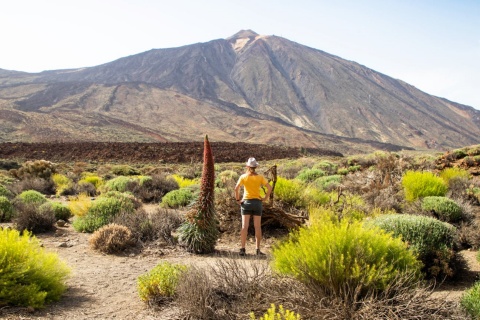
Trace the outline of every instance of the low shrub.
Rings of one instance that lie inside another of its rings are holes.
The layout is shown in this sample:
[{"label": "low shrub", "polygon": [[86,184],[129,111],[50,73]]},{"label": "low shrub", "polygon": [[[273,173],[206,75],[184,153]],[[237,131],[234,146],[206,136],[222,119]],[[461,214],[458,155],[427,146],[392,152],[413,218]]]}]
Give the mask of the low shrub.
[{"label": "low shrub", "polygon": [[88,211],[92,204],[92,198],[88,195],[84,193],[82,193],[74,197],[69,198],[68,206],[71,212],[74,216],[81,217],[86,215]]},{"label": "low shrub", "polygon": [[[277,312],[275,304],[272,304],[270,308],[267,311],[262,317],[258,318],[258,320],[301,320],[301,316],[298,314],[294,314],[296,313],[287,309],[284,309],[282,305],[279,306],[278,312]],[[250,313],[250,318],[251,320],[255,320],[257,319],[254,314],[255,313]]]},{"label": "low shrub", "polygon": [[296,206],[303,206],[304,204],[302,197],[304,185],[298,181],[286,179],[282,177],[278,177],[275,187],[274,193],[276,199],[281,201],[289,205]]},{"label": "low shrub", "polygon": [[10,200],[6,197],[4,196],[0,196],[0,222],[9,222],[12,218],[14,213],[14,209],[13,205]]},{"label": "low shrub", "polygon": [[132,178],[124,176],[120,176],[107,181],[106,181],[102,188],[103,193],[104,192],[113,191],[123,192],[127,191],[127,185],[131,180],[132,182]]},{"label": "low shrub", "polygon": [[78,183],[89,183],[93,185],[96,189],[100,188],[103,184],[104,182],[102,178],[95,174],[89,172],[85,172],[83,173],[82,174],[82,179],[78,181],[80,182]]},{"label": "low shrub", "polygon": [[309,186],[304,189],[302,197],[303,200],[302,200],[306,207],[307,206],[315,206],[322,205],[326,204],[330,202],[330,198],[328,193],[322,191],[312,186]]},{"label": "low shrub", "polygon": [[275,271],[283,275],[291,276],[303,282],[318,292],[338,298],[346,304],[354,304],[367,295],[373,292],[380,292],[403,275],[410,274],[413,282],[420,276],[420,265],[415,256],[400,239],[394,238],[379,228],[365,228],[362,222],[344,219],[340,220],[332,219],[332,215],[324,214],[316,220],[311,222],[310,226],[301,228],[296,232],[292,233],[288,239],[281,242],[274,248],[272,265]]},{"label": "low shrub", "polygon": [[14,205],[15,215],[13,219],[14,224],[16,229],[22,231],[27,230],[36,233],[48,232],[54,229],[54,225],[56,221],[55,214],[51,207],[46,207],[41,210],[39,205],[35,203],[31,203],[15,202]]},{"label": "low shrub", "polygon": [[160,202],[164,196],[166,194],[171,191],[179,189],[178,183],[171,177],[166,175],[153,175],[152,177],[144,176],[143,178],[130,181],[127,185],[126,189],[134,194],[138,198],[147,203],[152,202]]},{"label": "low shrub", "polygon": [[54,174],[53,174],[51,178],[55,185],[56,193],[57,196],[69,194],[72,194],[73,182],[71,179],[64,175],[62,174],[56,173]]},{"label": "low shrub", "polygon": [[194,196],[190,188],[179,188],[181,189],[171,191],[166,194],[162,199],[161,203],[162,207],[171,208],[176,208],[183,207],[188,205],[193,201],[194,197]]},{"label": "low shrub", "polygon": [[46,179],[34,177],[32,178],[25,178],[21,180],[13,182],[9,188],[9,189],[15,193],[15,194],[19,194],[24,191],[29,190],[34,190],[39,192],[43,194],[54,195],[55,193],[55,185],[51,179]]},{"label": "low shrub", "polygon": [[13,198],[13,193],[8,189],[4,186],[0,184],[0,196],[3,196],[9,198],[9,199]]},{"label": "low shrub", "polygon": [[68,220],[72,215],[70,208],[66,205],[62,203],[58,202],[47,201],[46,203],[42,204],[39,208],[40,211],[45,210],[52,210],[54,213],[55,218],[57,221],[60,220],[68,221]]},{"label": "low shrub", "polygon": [[40,205],[46,202],[47,202],[46,196],[37,191],[33,190],[26,190],[28,191],[24,191],[17,196],[17,199],[22,202],[26,204],[33,204]]},{"label": "low shrub", "polygon": [[461,207],[453,200],[446,197],[430,196],[422,199],[422,209],[428,211],[433,212],[440,220],[448,222],[457,222],[462,219],[463,215],[463,211]]},{"label": "low shrub", "polygon": [[455,227],[449,224],[429,217],[405,214],[387,214],[376,217],[372,220],[373,224],[391,233],[396,237],[400,237],[417,254],[419,259],[424,265],[423,270],[430,276],[436,277],[444,275],[449,276],[453,276],[453,270],[451,267],[451,263],[454,256],[453,245],[455,234]]},{"label": "low shrub", "polygon": [[11,172],[17,178],[22,180],[28,178],[40,178],[48,180],[56,171],[56,166],[54,163],[44,160],[37,160],[33,161],[27,161],[18,169],[12,169]]},{"label": "low shrub", "polygon": [[133,213],[122,211],[116,215],[113,221],[114,223],[128,227],[131,231],[133,240],[137,242],[152,241],[162,239],[169,244],[177,243],[173,233],[180,226],[184,220],[184,216],[175,211],[158,208],[150,214],[146,212],[144,208],[139,208]]},{"label": "low shrub", "polygon": [[432,172],[427,172],[407,171],[402,178],[402,185],[404,189],[405,195],[406,200],[411,202],[417,200],[415,199],[422,198],[428,196],[445,196],[448,188],[446,184],[442,178],[435,176]]},{"label": "low shrub", "polygon": [[46,252],[37,239],[33,237],[27,232],[20,233],[18,230],[0,229],[0,251],[2,254],[0,261],[0,282],[2,285],[0,288],[0,305],[7,305],[38,308],[42,308],[47,303],[59,300],[66,288],[65,281],[71,271],[66,264],[54,253],[50,253]]},{"label": "low shrub", "polygon": [[474,285],[463,294],[460,301],[460,304],[465,311],[474,319],[480,319],[480,281],[477,281]]},{"label": "low shrub", "polygon": [[216,178],[216,182],[215,183],[217,188],[223,188],[230,184],[234,185],[237,181],[239,177],[238,173],[232,170],[226,170],[219,173]]},{"label": "low shrub", "polygon": [[340,185],[342,179],[342,175],[330,175],[328,176],[324,176],[319,178],[315,180],[315,185],[319,188],[323,190],[328,191],[332,190],[336,188]]},{"label": "low shrub", "polygon": [[132,243],[132,234],[130,230],[126,227],[122,225],[112,223],[107,225],[106,225],[95,231],[89,240],[90,247],[95,250],[106,253],[117,253],[122,251],[129,247]]},{"label": "low shrub", "polygon": [[127,192],[110,191],[103,194],[98,198],[114,198],[121,202],[121,206],[127,211],[131,212],[142,205],[140,201],[133,195],[131,193]]},{"label": "low shrub", "polygon": [[449,181],[454,178],[460,178],[469,179],[470,175],[468,171],[464,169],[455,167],[451,167],[453,168],[447,168],[443,169],[439,174],[439,177],[443,179],[447,185],[449,185]]},{"label": "low shrub", "polygon": [[[115,165],[111,167],[111,171],[114,175],[121,176],[126,176],[139,175],[140,173],[138,170],[128,165]],[[119,191],[121,190],[116,190]]]},{"label": "low shrub", "polygon": [[184,188],[189,187],[193,185],[197,185],[201,182],[197,179],[189,179],[179,175],[175,174],[174,173],[171,177],[176,181],[179,187],[180,188]]},{"label": "low shrub", "polygon": [[332,175],[336,173],[338,169],[338,165],[329,161],[323,160],[316,164],[311,168],[315,169],[319,169],[325,172],[329,175]]},{"label": "low shrub", "polygon": [[317,178],[325,176],[326,174],[323,170],[317,169],[303,169],[296,177],[296,179],[306,183],[311,182],[317,179]]},{"label": "low shrub", "polygon": [[141,300],[150,304],[157,304],[165,300],[173,297],[182,274],[187,271],[187,266],[180,264],[174,264],[167,262],[162,262],[145,274],[141,275],[137,280],[137,288]]},{"label": "low shrub", "polygon": [[73,227],[80,232],[87,232],[91,233],[113,221],[114,217],[123,210],[132,213],[134,210],[133,204],[125,205],[126,202],[121,199],[113,197],[100,197],[92,202],[92,204],[85,215],[77,217],[73,222]]}]

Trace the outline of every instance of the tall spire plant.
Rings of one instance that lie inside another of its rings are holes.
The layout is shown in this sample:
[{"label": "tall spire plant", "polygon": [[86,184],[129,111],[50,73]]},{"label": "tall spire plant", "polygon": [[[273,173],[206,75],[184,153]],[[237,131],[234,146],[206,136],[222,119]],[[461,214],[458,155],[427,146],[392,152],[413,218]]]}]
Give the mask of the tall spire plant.
[{"label": "tall spire plant", "polygon": [[196,253],[209,253],[214,251],[214,248],[219,236],[218,223],[215,210],[214,195],[215,182],[213,154],[206,134],[204,141],[204,153],[202,177],[200,189],[200,194],[198,200],[192,209],[187,214],[187,220],[179,228],[179,240],[180,244],[186,247],[188,251]]}]

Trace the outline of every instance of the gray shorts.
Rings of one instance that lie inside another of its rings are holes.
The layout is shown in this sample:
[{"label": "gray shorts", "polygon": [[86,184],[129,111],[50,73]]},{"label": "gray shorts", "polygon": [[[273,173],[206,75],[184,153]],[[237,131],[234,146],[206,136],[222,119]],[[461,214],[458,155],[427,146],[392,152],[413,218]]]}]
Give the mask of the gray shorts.
[{"label": "gray shorts", "polygon": [[244,200],[241,204],[241,214],[243,215],[247,215],[262,216],[262,201],[258,199],[247,199],[249,200]]}]

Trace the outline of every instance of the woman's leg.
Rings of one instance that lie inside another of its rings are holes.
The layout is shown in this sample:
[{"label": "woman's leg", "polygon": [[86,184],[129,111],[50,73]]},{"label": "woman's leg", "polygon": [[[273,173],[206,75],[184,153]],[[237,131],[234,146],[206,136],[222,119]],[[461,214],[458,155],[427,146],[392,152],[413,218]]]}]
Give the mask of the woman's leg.
[{"label": "woman's leg", "polygon": [[256,248],[260,250],[260,246],[262,238],[261,221],[261,216],[254,215],[253,217],[254,221],[255,236],[256,242]]},{"label": "woman's leg", "polygon": [[245,248],[246,244],[246,241],[248,233],[249,223],[250,219],[250,215],[242,215],[242,220],[241,239],[241,248]]}]

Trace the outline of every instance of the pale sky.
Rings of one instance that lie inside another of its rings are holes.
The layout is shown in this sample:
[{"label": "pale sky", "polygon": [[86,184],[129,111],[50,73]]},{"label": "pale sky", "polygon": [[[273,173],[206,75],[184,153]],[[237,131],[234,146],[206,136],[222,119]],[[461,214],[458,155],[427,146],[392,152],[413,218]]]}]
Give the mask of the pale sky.
[{"label": "pale sky", "polygon": [[0,0],[0,68],[28,72],[95,66],[152,49],[175,47],[229,37],[242,29],[250,29],[262,35],[276,35],[356,62],[394,78],[402,80],[427,93],[480,109],[480,0],[289,0],[238,0]]}]

